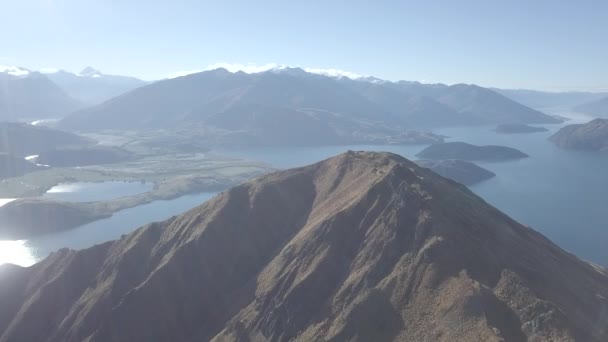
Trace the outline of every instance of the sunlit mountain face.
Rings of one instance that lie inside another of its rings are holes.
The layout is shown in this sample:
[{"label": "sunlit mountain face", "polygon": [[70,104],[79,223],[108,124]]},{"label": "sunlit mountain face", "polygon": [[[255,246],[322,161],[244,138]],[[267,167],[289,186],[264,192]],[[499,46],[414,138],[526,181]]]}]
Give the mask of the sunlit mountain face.
[{"label": "sunlit mountain face", "polygon": [[608,342],[608,43],[608,1],[382,1],[274,1],[270,4],[250,1],[144,1],[23,0],[2,2],[0,28],[0,342],[309,341],[447,342],[502,341]]}]

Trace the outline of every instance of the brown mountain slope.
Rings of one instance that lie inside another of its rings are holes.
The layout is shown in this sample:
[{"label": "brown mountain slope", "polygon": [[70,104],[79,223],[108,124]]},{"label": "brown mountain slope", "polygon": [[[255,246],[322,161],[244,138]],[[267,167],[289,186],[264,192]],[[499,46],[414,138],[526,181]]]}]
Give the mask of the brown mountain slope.
[{"label": "brown mountain slope", "polygon": [[274,173],[229,190],[201,206],[164,222],[149,225],[119,240],[80,251],[62,250],[30,268],[0,266],[0,341],[312,341],[317,340],[340,341],[606,341],[608,337],[608,277],[606,271],[565,252],[538,233],[515,222],[459,184],[443,178],[396,155],[383,153],[349,152],[310,166]]},{"label": "brown mountain slope", "polygon": [[598,152],[608,152],[608,119],[596,119],[584,124],[576,124],[568,125],[563,127],[553,135],[549,139],[558,146],[562,148],[568,149],[589,151]]}]

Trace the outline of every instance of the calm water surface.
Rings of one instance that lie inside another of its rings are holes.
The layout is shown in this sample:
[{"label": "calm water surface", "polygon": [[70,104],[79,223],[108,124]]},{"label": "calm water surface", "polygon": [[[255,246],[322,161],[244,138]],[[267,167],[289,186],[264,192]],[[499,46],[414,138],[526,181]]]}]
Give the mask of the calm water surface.
[{"label": "calm water surface", "polygon": [[[494,144],[514,147],[530,155],[530,158],[515,161],[478,164],[496,173],[496,177],[470,187],[473,191],[490,203],[524,224],[528,225],[541,232],[563,248],[586,259],[608,266],[608,157],[600,154],[561,150],[546,139],[561,126],[549,125],[549,132],[507,135],[493,132],[494,127],[454,128],[444,129],[435,131],[450,137],[448,141],[461,141],[477,144]],[[426,146],[354,145],[347,146],[292,148],[262,148],[226,151],[221,152],[233,156],[268,162],[279,169],[305,165],[349,150],[365,150],[388,151],[415,160],[415,155]]]},{"label": "calm water surface", "polygon": [[165,201],[157,201],[117,212],[112,217],[87,224],[74,229],[52,234],[36,237],[28,240],[10,241],[0,241],[0,264],[7,263],[13,263],[24,266],[28,266],[45,257],[50,253],[64,247],[79,249],[89,247],[103,242],[120,238],[121,235],[130,233],[137,228],[151,222],[160,221],[188,210],[206,201],[215,195],[215,193],[201,193],[201,194],[185,196],[176,199]]},{"label": "calm water surface", "polygon": [[[608,172],[608,159],[605,155],[558,149],[546,139],[561,126],[546,126],[550,132],[515,135],[501,135],[492,131],[493,127],[457,128],[442,129],[435,132],[449,136],[449,141],[461,141],[477,144],[494,144],[514,147],[530,155],[530,158],[515,161],[478,164],[496,173],[496,177],[473,186],[472,190],[489,202],[517,220],[538,230],[562,247],[586,259],[608,266]],[[10,262],[22,265],[29,265],[61,247],[83,248],[117,238],[132,231],[137,227],[178,214],[198,205],[212,197],[214,193],[204,193],[166,201],[158,201],[118,212],[110,218],[91,223],[71,230],[21,241],[0,241],[0,263]],[[226,155],[267,162],[278,168],[287,168],[306,165],[338,154],[348,150],[378,150],[396,153],[415,160],[415,154],[427,146],[354,145],[340,146],[285,148],[263,148],[216,151]],[[45,196],[72,201],[88,201],[109,199],[148,191],[152,184],[113,182],[100,183],[78,183],[75,188],[71,185],[60,185]]]}]

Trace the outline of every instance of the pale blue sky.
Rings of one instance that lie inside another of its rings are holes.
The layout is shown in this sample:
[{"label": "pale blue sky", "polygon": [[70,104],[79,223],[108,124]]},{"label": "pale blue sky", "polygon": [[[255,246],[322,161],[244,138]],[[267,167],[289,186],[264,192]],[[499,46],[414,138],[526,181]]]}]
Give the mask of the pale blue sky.
[{"label": "pale blue sky", "polygon": [[474,83],[486,86],[513,87],[555,90],[567,89],[608,90],[608,0],[524,0],[364,1],[247,1],[64,0],[0,0],[0,42],[0,64],[17,65],[33,69],[53,67],[76,71],[89,64],[107,73],[132,75],[146,79],[158,79],[180,70],[203,69],[215,63],[267,64],[272,63],[318,68],[335,68],[392,80],[400,79],[452,83]]}]

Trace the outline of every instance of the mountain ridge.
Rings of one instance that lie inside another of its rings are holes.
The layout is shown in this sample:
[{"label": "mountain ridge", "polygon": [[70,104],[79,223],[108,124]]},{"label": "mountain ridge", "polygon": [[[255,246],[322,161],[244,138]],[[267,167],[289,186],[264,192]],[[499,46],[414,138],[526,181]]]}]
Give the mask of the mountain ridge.
[{"label": "mountain ridge", "polygon": [[226,191],[205,204],[163,222],[150,224],[116,241],[108,242],[80,251],[62,250],[30,268],[1,266],[0,273],[4,286],[0,288],[0,340],[87,341],[213,340],[218,341],[313,340],[357,340],[520,341],[535,339],[602,341],[608,336],[606,313],[608,309],[608,279],[605,270],[567,253],[533,230],[515,222],[458,183],[447,180],[393,153],[349,152],[309,166],[269,174]]},{"label": "mountain ridge", "polygon": [[[440,86],[416,84],[412,82],[398,83],[357,81],[346,77],[336,78],[294,70],[272,71],[248,74],[241,72],[232,73],[221,68],[157,82],[116,98],[101,105],[76,112],[60,123],[74,129],[147,127],[152,128],[203,124],[206,117],[221,113],[232,106],[263,105],[281,110],[297,110],[309,108],[323,110],[352,119],[361,119],[385,122],[391,124],[397,123],[407,128],[434,127],[443,120],[455,117],[448,125],[458,122],[468,124],[505,123],[517,122],[528,123],[555,123],[559,121],[549,116],[519,104],[487,89],[471,85]],[[368,85],[374,85],[375,94],[366,93]],[[399,97],[410,98],[405,101]]]},{"label": "mountain ridge", "polygon": [[78,73],[74,73],[63,70],[54,70],[51,72],[44,72],[45,76],[55,83],[71,96],[87,106],[97,105],[149,83],[134,77],[117,75],[107,75],[89,66]]},{"label": "mountain ridge", "polygon": [[19,75],[0,72],[0,120],[5,121],[19,121],[55,118],[61,117],[81,107],[81,104],[43,74],[28,71],[27,74]]}]

